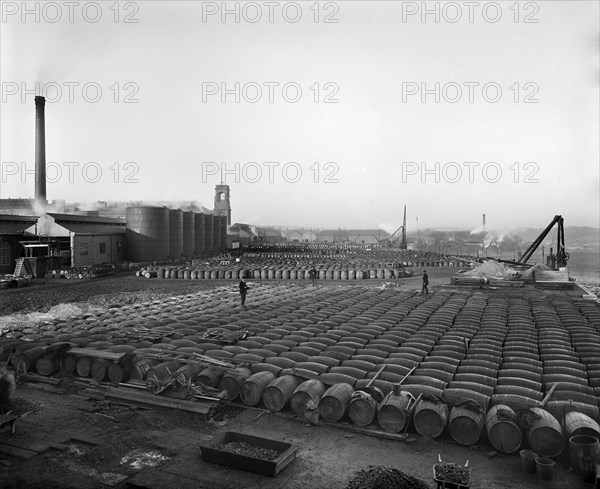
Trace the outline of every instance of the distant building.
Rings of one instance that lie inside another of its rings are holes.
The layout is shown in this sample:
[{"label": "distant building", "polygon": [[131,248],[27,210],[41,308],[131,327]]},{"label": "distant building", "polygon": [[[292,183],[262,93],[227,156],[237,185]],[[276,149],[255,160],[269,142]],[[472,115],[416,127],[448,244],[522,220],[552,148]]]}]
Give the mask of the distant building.
[{"label": "distant building", "polygon": [[314,231],[310,230],[302,229],[294,229],[286,232],[287,241],[290,242],[307,243],[311,243],[316,241],[317,235]]},{"label": "distant building", "polygon": [[318,232],[316,236],[316,241],[324,243],[353,244],[377,244],[390,237],[389,233],[382,229],[364,229],[352,230],[338,229],[336,230],[323,230]]}]

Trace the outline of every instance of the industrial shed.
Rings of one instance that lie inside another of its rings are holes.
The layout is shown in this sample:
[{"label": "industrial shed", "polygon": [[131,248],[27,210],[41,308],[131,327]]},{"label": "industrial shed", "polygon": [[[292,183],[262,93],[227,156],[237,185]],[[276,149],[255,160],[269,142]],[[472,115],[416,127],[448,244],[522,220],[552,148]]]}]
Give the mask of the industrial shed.
[{"label": "industrial shed", "polygon": [[19,244],[23,239],[27,239],[33,237],[24,231],[35,223],[37,218],[34,216],[24,216],[5,214],[0,214],[0,273],[5,274],[12,274],[15,268],[15,260],[23,255],[23,249]]},{"label": "industrial shed", "polygon": [[112,218],[83,216],[62,214],[47,213],[39,217],[36,222],[28,228],[27,232],[42,239],[55,239],[60,240],[62,250],[68,245],[68,254],[63,252],[63,264],[75,267],[89,266],[102,263],[112,263],[122,261],[125,255],[125,244],[126,228],[124,220]]}]

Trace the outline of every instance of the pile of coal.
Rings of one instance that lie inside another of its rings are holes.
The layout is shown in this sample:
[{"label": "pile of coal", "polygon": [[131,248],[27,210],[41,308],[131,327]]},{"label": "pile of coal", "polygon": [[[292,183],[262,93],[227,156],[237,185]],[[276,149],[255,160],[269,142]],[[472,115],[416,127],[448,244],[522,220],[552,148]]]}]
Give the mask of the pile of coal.
[{"label": "pile of coal", "polygon": [[422,480],[406,474],[397,469],[383,466],[370,466],[368,470],[361,470],[355,473],[355,477],[350,481],[345,489],[430,489],[430,485]]},{"label": "pile of coal", "polygon": [[255,446],[243,441],[237,441],[235,442],[230,442],[221,444],[216,446],[217,449],[250,457],[267,460],[274,460],[281,454],[278,451],[266,448]]}]

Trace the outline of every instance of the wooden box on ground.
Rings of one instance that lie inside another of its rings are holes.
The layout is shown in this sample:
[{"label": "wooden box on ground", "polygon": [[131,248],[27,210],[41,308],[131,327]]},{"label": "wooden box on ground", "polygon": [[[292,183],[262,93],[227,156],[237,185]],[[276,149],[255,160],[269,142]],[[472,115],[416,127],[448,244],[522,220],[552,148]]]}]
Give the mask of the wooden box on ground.
[{"label": "wooden box on ground", "polygon": [[[209,443],[201,447],[201,456],[204,461],[228,466],[269,476],[274,477],[288,465],[295,460],[298,447],[288,443],[268,439],[234,432],[225,432],[215,436]],[[234,453],[216,448],[217,446],[231,442],[244,442],[254,446],[274,450],[281,454],[274,460],[267,460],[249,456]]]}]

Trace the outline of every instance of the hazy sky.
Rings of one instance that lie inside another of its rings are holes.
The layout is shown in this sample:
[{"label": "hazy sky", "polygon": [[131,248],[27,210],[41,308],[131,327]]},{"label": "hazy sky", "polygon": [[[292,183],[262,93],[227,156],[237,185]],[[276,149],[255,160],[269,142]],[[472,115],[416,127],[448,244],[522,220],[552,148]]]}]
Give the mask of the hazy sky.
[{"label": "hazy sky", "polygon": [[394,2],[390,1],[284,2],[26,2],[2,2],[1,63],[2,88],[1,125],[2,198],[33,197],[35,85],[46,98],[46,149],[48,165],[48,198],[71,201],[126,200],[197,200],[212,209],[215,185],[223,181],[231,186],[233,221],[260,224],[282,224],[318,227],[398,227],[406,203],[409,229],[439,226],[477,227],[484,212],[489,226],[545,226],[555,214],[563,214],[566,225],[599,225],[599,3],[595,1],[479,2]]}]

